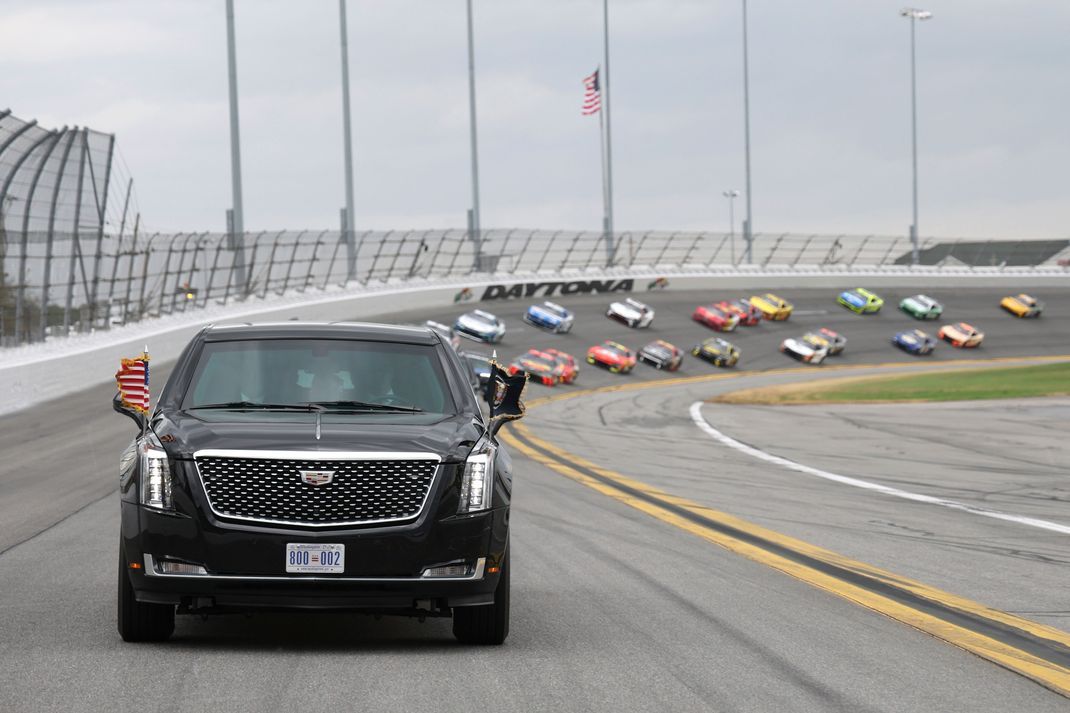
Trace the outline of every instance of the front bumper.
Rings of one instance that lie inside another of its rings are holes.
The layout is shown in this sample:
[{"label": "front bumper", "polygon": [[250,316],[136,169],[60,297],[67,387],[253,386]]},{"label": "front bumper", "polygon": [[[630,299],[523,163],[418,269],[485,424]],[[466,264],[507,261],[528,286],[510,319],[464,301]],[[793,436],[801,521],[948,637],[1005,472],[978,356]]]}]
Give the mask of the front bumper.
[{"label": "front bumper", "polygon": [[[323,531],[220,521],[207,511],[179,501],[179,514],[164,514],[125,500],[122,504],[122,545],[127,571],[138,601],[178,605],[182,611],[228,611],[278,609],[329,609],[424,612],[440,612],[452,607],[492,603],[508,539],[508,506],[473,515],[455,516],[456,505],[436,511],[431,502],[416,522],[386,527],[342,528]],[[345,571],[339,574],[286,574],[285,567],[286,546],[292,543],[328,543],[345,545]],[[202,574],[163,574],[160,563],[165,560],[203,566]],[[462,577],[424,577],[428,568],[461,563],[469,568]]]}]

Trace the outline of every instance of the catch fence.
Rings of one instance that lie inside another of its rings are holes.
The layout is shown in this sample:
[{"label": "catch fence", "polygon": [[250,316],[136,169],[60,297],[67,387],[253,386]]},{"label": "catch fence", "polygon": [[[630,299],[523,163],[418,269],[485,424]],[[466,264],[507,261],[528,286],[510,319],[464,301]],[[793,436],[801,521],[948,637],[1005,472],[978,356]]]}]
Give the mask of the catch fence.
[{"label": "catch fence", "polygon": [[[878,269],[911,263],[911,245],[907,237],[780,234],[755,234],[749,256],[740,235],[702,232],[622,232],[611,243],[599,232],[532,230],[488,230],[475,239],[465,230],[365,231],[356,234],[356,270],[350,273],[345,237],[337,231],[272,231],[233,236],[223,233],[188,233],[115,236],[100,231],[87,246],[83,235],[54,230],[10,230],[0,232],[0,331],[4,346],[36,341],[55,336],[100,329],[220,303],[349,285],[450,278],[479,274],[552,275],[564,272],[618,268],[664,270],[719,268],[746,265],[769,268]],[[1070,241],[929,239],[921,243],[920,265],[960,267],[1070,267]]]}]

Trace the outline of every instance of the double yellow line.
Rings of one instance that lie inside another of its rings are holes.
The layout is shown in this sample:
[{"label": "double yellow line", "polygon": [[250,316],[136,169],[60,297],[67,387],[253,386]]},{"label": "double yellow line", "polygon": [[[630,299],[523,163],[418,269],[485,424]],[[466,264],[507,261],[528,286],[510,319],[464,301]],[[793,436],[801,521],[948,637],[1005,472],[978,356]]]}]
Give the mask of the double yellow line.
[{"label": "double yellow line", "polygon": [[[525,424],[514,423],[502,434],[505,441],[520,453],[571,479],[627,505],[717,545],[906,624],[1027,677],[1070,698],[1070,634],[966,599],[782,534],[657,489],[561,449],[535,436]],[[653,388],[733,378],[744,374],[714,374],[624,384],[567,393],[531,401],[530,408],[582,395]],[[899,367],[901,363],[861,367],[841,366],[834,370]],[[805,372],[808,368],[778,370],[761,374]],[[1022,359],[1005,358],[986,362],[1027,361]],[[1037,361],[1068,359],[1064,357],[1039,357]],[[979,360],[961,360],[964,364],[977,365]]]}]

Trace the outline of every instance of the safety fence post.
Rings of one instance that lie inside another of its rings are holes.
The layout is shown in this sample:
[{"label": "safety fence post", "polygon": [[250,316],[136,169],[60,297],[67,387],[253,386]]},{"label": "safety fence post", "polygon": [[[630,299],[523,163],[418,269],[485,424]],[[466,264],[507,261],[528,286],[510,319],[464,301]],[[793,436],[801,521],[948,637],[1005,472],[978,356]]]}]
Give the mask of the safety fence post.
[{"label": "safety fence post", "polygon": [[325,290],[330,280],[340,247],[345,241],[344,233],[341,233],[333,251],[330,263],[329,263],[327,272],[325,273],[323,283],[320,288]]},{"label": "safety fence post", "polygon": [[[857,261],[863,250],[872,237],[872,235],[866,235],[863,239],[851,259],[848,263],[848,267],[853,267]],[[840,236],[837,240],[844,237],[846,236]]]},{"label": "safety fence post", "polygon": [[[185,257],[187,252],[189,240],[198,238],[197,234],[191,233],[186,238],[182,246],[179,264],[175,272],[175,276],[176,280],[181,280],[185,264]],[[174,314],[178,295],[178,289],[181,285],[177,284],[169,289],[171,289],[172,298],[169,313]],[[166,283],[163,289],[168,289]],[[161,314],[162,312],[162,300],[161,302]]]},{"label": "safety fence post", "polygon": [[277,292],[281,297],[288,289],[293,268],[296,258],[298,249],[301,243],[301,239],[308,231],[302,231],[294,238],[293,247],[288,263],[282,289]]},{"label": "safety fence post", "polygon": [[142,275],[138,308],[138,321],[149,315],[149,297],[147,294],[147,286],[148,280],[150,259],[152,254],[152,246],[156,239],[160,237],[159,232],[152,235],[148,241],[142,268]]},{"label": "safety fence post", "polygon": [[401,242],[396,251],[394,251],[394,257],[392,261],[387,275],[384,281],[388,281],[392,278],[399,258],[404,249],[410,235],[412,235],[414,231],[410,230],[402,236]]},{"label": "safety fence post", "polygon": [[796,266],[811,243],[816,236],[817,235],[812,234],[807,238],[802,247],[797,254],[794,260],[790,263],[792,267]]},{"label": "safety fence post", "polygon": [[553,233],[545,249],[535,270],[535,272],[541,271],[543,263],[550,252],[557,238],[563,231],[560,230]]},{"label": "safety fence post", "polygon": [[315,265],[317,261],[319,248],[322,244],[322,239],[328,231],[326,230],[322,230],[316,237],[313,247],[313,251],[309,263],[304,284],[300,290],[302,293],[306,291],[311,284],[312,277]]},{"label": "safety fence post", "polygon": [[384,246],[389,240],[390,236],[394,234],[395,230],[388,230],[383,236],[380,241],[366,280],[366,282],[370,282],[373,277],[383,251]]},{"label": "safety fence post", "polygon": [[216,242],[216,248],[208,278],[204,298],[202,301],[202,307],[207,305],[211,298],[211,294],[217,270],[219,258],[222,248],[223,241],[227,238],[223,233]]},{"label": "safety fence post", "polygon": [[880,265],[882,266],[886,264],[895,247],[901,239],[898,237],[894,237],[892,241],[884,255],[881,260]]},{"label": "safety fence post", "polygon": [[685,267],[690,263],[692,256],[697,248],[699,243],[707,234],[700,232],[696,233],[695,237],[685,254],[680,266]]},{"label": "safety fence post", "polygon": [[780,234],[777,239],[769,253],[766,257],[762,264],[762,268],[763,267],[767,266],[771,261],[777,250],[784,239],[788,234]]},{"label": "safety fence post", "polygon": [[275,263],[275,258],[280,240],[286,231],[284,230],[277,233],[272,240],[272,247],[269,258],[265,267],[264,273],[266,273],[263,288],[261,291],[261,299],[266,298],[270,285],[272,270]]}]

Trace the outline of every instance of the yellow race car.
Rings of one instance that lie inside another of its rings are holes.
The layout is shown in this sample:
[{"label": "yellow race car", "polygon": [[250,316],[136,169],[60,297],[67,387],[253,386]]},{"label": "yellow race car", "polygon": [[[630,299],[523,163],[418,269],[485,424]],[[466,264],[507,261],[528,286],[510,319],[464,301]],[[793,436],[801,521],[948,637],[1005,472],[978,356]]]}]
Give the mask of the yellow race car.
[{"label": "yellow race car", "polygon": [[1000,303],[1001,307],[1015,316],[1022,318],[1038,318],[1041,314],[1044,307],[1044,303],[1029,295],[1025,294],[1019,294],[1014,296],[1008,296],[1003,298]]},{"label": "yellow race car", "polygon": [[750,297],[750,304],[756,307],[761,311],[764,318],[771,321],[780,321],[787,320],[790,316],[793,310],[793,305],[785,300],[772,293],[766,293],[759,296]]}]

